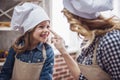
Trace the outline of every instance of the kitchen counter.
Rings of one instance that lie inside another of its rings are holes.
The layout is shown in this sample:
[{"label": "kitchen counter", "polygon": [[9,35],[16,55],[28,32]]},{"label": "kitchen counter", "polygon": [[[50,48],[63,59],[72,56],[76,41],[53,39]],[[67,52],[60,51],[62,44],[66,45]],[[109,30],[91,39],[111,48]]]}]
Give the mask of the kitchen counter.
[{"label": "kitchen counter", "polygon": [[3,66],[4,62],[0,62],[0,67]]}]

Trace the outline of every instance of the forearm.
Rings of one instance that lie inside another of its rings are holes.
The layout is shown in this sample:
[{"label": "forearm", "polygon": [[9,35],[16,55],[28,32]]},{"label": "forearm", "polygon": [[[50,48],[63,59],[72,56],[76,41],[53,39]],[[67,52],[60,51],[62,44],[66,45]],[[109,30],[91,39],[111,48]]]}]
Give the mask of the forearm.
[{"label": "forearm", "polygon": [[65,60],[71,72],[76,79],[76,80],[79,79],[80,71],[80,70],[77,64],[73,58],[68,54],[65,48],[64,40],[57,34],[53,31],[51,30],[50,30],[53,34],[54,36],[55,37],[50,40],[54,43],[54,44],[57,50],[61,53]]},{"label": "forearm", "polygon": [[75,61],[67,52],[63,52],[65,53],[62,53],[62,55],[64,58],[64,59],[66,62],[73,76],[78,80],[80,75],[80,70],[77,63]]}]

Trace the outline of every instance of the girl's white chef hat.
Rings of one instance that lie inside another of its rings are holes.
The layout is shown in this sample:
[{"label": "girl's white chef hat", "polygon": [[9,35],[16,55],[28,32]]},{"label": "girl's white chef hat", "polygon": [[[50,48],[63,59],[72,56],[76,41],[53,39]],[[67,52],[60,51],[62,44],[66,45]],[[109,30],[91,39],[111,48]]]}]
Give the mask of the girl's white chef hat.
[{"label": "girl's white chef hat", "polygon": [[83,18],[89,19],[93,19],[97,18],[100,14],[100,12],[110,10],[114,9],[113,8],[113,0],[102,0],[104,1],[100,0],[63,0],[64,8],[65,8],[69,11],[75,15],[76,15]]},{"label": "girl's white chef hat", "polygon": [[17,30],[21,32],[22,33],[24,33],[30,29],[32,29],[37,25],[43,21],[48,20],[50,20],[48,16],[44,10],[44,9],[39,6],[36,4],[28,2],[24,3],[24,4],[20,6],[16,6],[14,9],[12,18],[11,23],[11,27],[13,30]]}]

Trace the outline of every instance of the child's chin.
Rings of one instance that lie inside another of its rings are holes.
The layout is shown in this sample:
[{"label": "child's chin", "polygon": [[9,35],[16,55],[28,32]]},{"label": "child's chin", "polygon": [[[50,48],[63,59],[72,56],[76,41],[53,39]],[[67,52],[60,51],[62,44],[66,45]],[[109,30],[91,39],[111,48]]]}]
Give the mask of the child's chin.
[{"label": "child's chin", "polygon": [[48,40],[44,40],[40,42],[46,43],[47,41]]}]

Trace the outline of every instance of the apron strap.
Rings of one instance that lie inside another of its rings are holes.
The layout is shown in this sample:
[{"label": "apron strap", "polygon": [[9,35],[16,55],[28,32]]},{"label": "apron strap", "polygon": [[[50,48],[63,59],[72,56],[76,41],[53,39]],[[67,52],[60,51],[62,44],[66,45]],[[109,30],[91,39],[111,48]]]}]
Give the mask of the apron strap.
[{"label": "apron strap", "polygon": [[[43,57],[44,59],[42,63],[44,64],[46,59],[46,50],[44,44],[43,47],[42,51]],[[17,55],[18,54],[15,54],[15,59]]]},{"label": "apron strap", "polygon": [[97,39],[95,46],[93,54],[93,60],[92,58],[93,65],[96,64],[97,64],[96,59],[96,54],[98,45],[98,41]]},{"label": "apron strap", "polygon": [[43,59],[44,57],[43,63],[45,63],[46,57],[46,50],[44,44],[43,46],[43,51],[42,49]]}]

